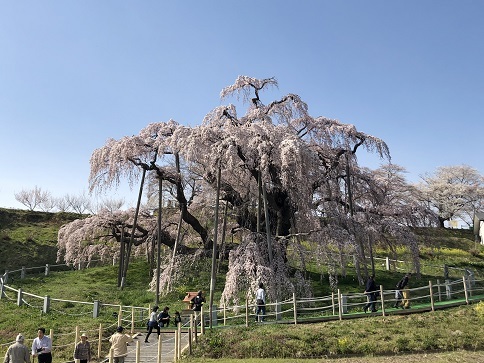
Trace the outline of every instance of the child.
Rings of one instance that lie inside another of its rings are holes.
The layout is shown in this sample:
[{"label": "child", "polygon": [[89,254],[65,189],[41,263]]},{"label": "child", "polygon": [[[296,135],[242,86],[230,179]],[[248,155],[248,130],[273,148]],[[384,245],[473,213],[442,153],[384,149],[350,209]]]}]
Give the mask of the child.
[{"label": "child", "polygon": [[181,324],[181,317],[179,312],[177,311],[175,311],[174,316],[174,325],[177,326],[180,321]]}]

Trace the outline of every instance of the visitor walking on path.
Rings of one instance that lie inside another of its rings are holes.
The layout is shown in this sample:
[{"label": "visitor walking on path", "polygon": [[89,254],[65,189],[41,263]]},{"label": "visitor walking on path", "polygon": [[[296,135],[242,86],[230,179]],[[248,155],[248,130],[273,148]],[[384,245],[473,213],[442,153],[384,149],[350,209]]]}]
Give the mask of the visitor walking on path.
[{"label": "visitor walking on path", "polygon": [[38,363],[52,363],[52,356],[51,352],[52,348],[52,342],[49,336],[45,335],[45,328],[40,327],[37,332],[38,336],[33,340],[32,347],[32,355],[38,357]]},{"label": "visitor walking on path", "polygon": [[148,332],[145,339],[145,343],[149,343],[148,339],[150,335],[152,332],[153,328],[156,328],[158,337],[159,339],[160,333],[160,328],[158,322],[158,314],[157,312],[159,308],[158,306],[154,306],[152,310],[148,324]]},{"label": "visitor walking on path", "polygon": [[16,338],[16,342],[8,347],[6,354],[5,353],[4,363],[30,363],[30,353],[28,348],[24,344],[24,338],[22,334],[18,334]]},{"label": "visitor walking on path", "polygon": [[81,336],[81,341],[76,345],[74,353],[74,359],[78,359],[80,363],[88,363],[91,359],[91,349],[90,344],[88,340],[88,336],[84,333],[82,333]]},{"label": "visitor walking on path", "polygon": [[364,294],[365,293],[367,296],[368,301],[367,303],[364,307],[364,312],[366,313],[369,308],[372,312],[376,312],[377,310],[375,304],[376,306],[377,296],[377,289],[378,289],[374,279],[376,275],[372,274],[371,274],[368,279],[366,285]]},{"label": "visitor walking on path", "polygon": [[259,287],[256,292],[256,301],[257,305],[256,312],[256,322],[260,322],[264,321],[265,316],[266,312],[266,296],[263,283],[259,282]]},{"label": "visitor walking on path", "polygon": [[408,282],[411,275],[412,274],[408,273],[397,283],[395,293],[395,303],[394,308],[398,308],[399,307],[404,308],[404,305],[399,306],[403,298],[402,290],[408,285]]},{"label": "visitor walking on path", "polygon": [[109,348],[113,350],[113,359],[114,363],[124,363],[124,360],[128,353],[127,348],[128,343],[133,342],[133,338],[129,335],[123,333],[124,329],[122,326],[118,326],[115,334],[112,335],[109,340],[111,344],[111,348]]}]

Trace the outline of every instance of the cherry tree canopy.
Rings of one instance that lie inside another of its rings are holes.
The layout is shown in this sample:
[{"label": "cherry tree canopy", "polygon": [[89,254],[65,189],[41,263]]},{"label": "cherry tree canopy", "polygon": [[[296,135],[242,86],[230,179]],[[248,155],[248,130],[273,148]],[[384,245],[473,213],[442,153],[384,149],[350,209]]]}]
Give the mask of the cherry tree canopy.
[{"label": "cherry tree canopy", "polygon": [[[298,247],[303,239],[315,243],[317,254],[323,263],[335,263],[328,250],[354,253],[358,261],[365,261],[365,244],[383,234],[398,236],[401,243],[409,243],[415,246],[415,242],[405,225],[416,223],[423,214],[412,206],[413,200],[405,190],[406,186],[399,174],[401,170],[389,168],[375,173],[358,166],[357,152],[361,150],[374,153],[389,161],[390,155],[386,143],[380,139],[357,130],[355,126],[320,116],[314,117],[309,114],[308,107],[298,95],[290,94],[267,104],[262,102],[260,95],[264,90],[278,85],[274,77],[262,80],[239,75],[234,84],[220,91],[222,100],[234,96],[248,107],[240,116],[234,104],[219,106],[207,114],[200,125],[192,127],[182,125],[173,120],[149,124],[137,135],[116,140],[112,139],[92,153],[90,181],[91,189],[102,190],[117,184],[125,178],[135,184],[143,170],[155,178],[161,179],[178,206],[183,220],[199,236],[203,249],[209,251],[213,242],[206,218],[213,214],[214,194],[219,167],[221,174],[220,199],[226,203],[230,211],[230,226],[233,233],[238,233],[238,248],[231,253],[224,298],[235,298],[237,291],[251,291],[258,281],[265,281],[269,295],[276,296],[276,291],[291,292],[297,287],[288,282],[287,261],[287,248],[289,244]],[[300,253],[303,266],[306,255]],[[303,282],[300,290],[307,290]],[[274,244],[272,252],[270,239]]]},{"label": "cherry tree canopy", "polygon": [[444,228],[444,222],[454,219],[461,219],[470,225],[474,217],[474,213],[480,211],[483,205],[484,195],[484,177],[475,169],[467,165],[459,165],[457,166],[451,166],[441,167],[436,170],[434,174],[427,174],[422,177],[423,182],[418,185],[421,195],[421,199],[428,203],[429,207],[435,209],[438,213],[439,225]]}]

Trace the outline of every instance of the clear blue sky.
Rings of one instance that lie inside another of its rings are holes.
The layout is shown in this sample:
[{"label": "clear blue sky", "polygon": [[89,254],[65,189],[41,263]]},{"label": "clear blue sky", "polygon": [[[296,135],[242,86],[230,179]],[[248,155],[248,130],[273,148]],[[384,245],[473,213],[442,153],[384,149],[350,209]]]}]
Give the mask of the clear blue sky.
[{"label": "clear blue sky", "polygon": [[[77,195],[88,189],[89,161],[92,152],[108,139],[137,134],[148,123],[173,119],[185,125],[197,125],[210,110],[221,104],[218,92],[241,75],[263,78],[275,77],[279,83],[277,98],[288,93],[298,93],[308,104],[311,115],[329,117],[353,124],[360,130],[383,139],[389,145],[393,162],[407,168],[409,182],[416,182],[421,174],[434,171],[438,166],[468,164],[484,173],[482,146],[484,137],[484,2],[475,0],[340,1],[306,0],[297,2],[276,0],[212,1],[127,1],[120,0],[24,1],[0,0],[0,207],[23,208],[14,198],[14,192],[38,186],[58,197],[68,194]],[[375,168],[379,165],[374,159],[359,156],[363,165]],[[127,204],[136,199],[136,190],[126,199]]]}]

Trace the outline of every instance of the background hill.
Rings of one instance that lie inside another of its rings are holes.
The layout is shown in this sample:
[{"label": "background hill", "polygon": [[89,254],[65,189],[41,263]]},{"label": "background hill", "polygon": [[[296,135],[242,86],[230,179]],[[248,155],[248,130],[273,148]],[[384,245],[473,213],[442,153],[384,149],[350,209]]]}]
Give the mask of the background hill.
[{"label": "background hill", "polygon": [[53,213],[0,208],[0,273],[7,269],[17,269],[23,266],[27,267],[40,266],[47,264],[54,264],[56,260],[57,248],[57,234],[60,227],[64,224],[79,218],[79,214],[69,213]]}]

